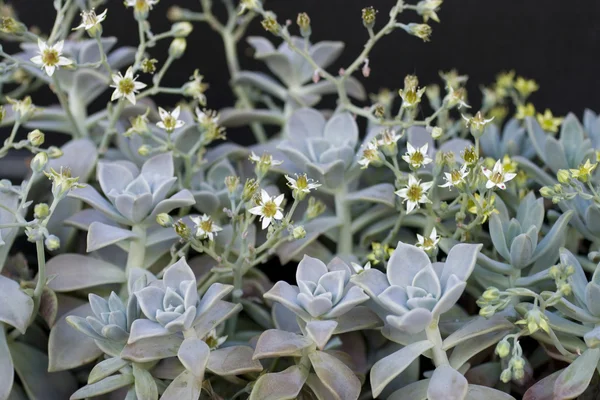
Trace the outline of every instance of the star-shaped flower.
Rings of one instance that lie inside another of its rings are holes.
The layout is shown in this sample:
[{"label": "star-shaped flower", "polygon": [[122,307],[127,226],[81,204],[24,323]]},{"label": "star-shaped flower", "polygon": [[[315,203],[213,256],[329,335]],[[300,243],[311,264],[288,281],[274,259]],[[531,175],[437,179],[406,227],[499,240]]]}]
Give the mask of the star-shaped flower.
[{"label": "star-shaped flower", "polygon": [[85,29],[87,32],[98,26],[106,19],[107,10],[105,10],[100,14],[98,16],[93,8],[89,11],[85,11],[81,13],[82,21],[80,25],[72,30]]},{"label": "star-shaped flower", "polygon": [[412,175],[409,175],[408,185],[406,187],[395,192],[395,194],[404,199],[402,200],[407,203],[407,213],[412,212],[416,208],[420,208],[420,204],[431,203],[427,196],[427,192],[433,184],[433,182],[428,182],[422,183]]},{"label": "star-shaped flower", "polygon": [[467,167],[467,164],[463,164],[459,170],[453,170],[449,173],[445,172],[446,183],[438,186],[443,187],[449,187],[449,188],[463,184],[465,182],[465,178],[469,175],[469,171]]},{"label": "star-shaped flower", "polygon": [[281,205],[284,199],[284,195],[275,196],[271,197],[264,189],[261,192],[261,198],[258,206],[252,208],[248,210],[251,214],[259,215],[262,222],[262,229],[265,229],[271,224],[272,220],[279,220],[283,219],[283,215]]},{"label": "star-shaped flower", "polygon": [[212,241],[218,232],[222,231],[222,228],[214,223],[210,216],[205,214],[200,217],[198,216],[191,217],[192,222],[196,225],[196,232],[195,236],[202,239],[207,238]]},{"label": "star-shaped flower", "polygon": [[437,236],[437,232],[435,226],[430,233],[429,237],[425,237],[417,233],[417,238],[418,242],[416,246],[421,248],[426,252],[435,250],[441,238]]},{"label": "star-shaped flower", "polygon": [[164,130],[168,133],[172,133],[176,129],[181,127],[186,123],[183,121],[178,119],[180,112],[180,107],[178,106],[170,113],[163,109],[164,108],[159,107],[159,113],[161,120],[156,125],[160,128]]},{"label": "star-shaped flower", "polygon": [[417,169],[432,162],[432,159],[427,156],[428,146],[427,142],[424,146],[415,148],[407,141],[407,153],[401,158],[410,165],[412,169]]},{"label": "star-shaped flower", "polygon": [[506,187],[505,182],[509,181],[516,177],[517,173],[511,173],[505,172],[501,160],[498,160],[491,171],[488,168],[482,167],[483,174],[485,175],[488,180],[485,187],[489,189],[495,186],[505,191]]},{"label": "star-shaped flower", "polygon": [[44,69],[47,75],[50,76],[54,75],[55,70],[62,66],[67,66],[73,64],[73,61],[67,58],[62,56],[62,52],[64,44],[64,41],[60,41],[52,46],[48,46],[48,44],[40,39],[38,39],[39,55],[32,58],[30,61]]},{"label": "star-shaped flower", "polygon": [[133,71],[132,67],[129,67],[124,77],[120,72],[112,75],[112,79],[115,84],[110,86],[111,87],[116,88],[112,95],[111,100],[112,101],[125,97],[131,104],[135,105],[136,101],[135,94],[141,89],[145,88],[147,85],[141,82],[136,82],[137,76],[133,77]]}]

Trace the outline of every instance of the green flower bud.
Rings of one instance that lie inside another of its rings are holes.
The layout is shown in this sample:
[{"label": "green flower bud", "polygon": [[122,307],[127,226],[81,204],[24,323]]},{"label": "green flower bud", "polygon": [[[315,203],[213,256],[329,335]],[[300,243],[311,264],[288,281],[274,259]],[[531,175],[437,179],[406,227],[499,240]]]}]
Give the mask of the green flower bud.
[{"label": "green flower bud", "polygon": [[375,8],[371,6],[366,8],[362,9],[362,17],[363,25],[368,29],[372,29],[375,24],[376,20],[376,15],[378,11],[374,9]]},{"label": "green flower bud", "polygon": [[44,168],[46,165],[48,161],[48,156],[45,152],[41,152],[35,155],[30,164],[31,169],[35,172],[41,172]]},{"label": "green flower bud", "polygon": [[408,33],[420,38],[421,39],[425,42],[428,42],[432,33],[432,29],[429,25],[425,24],[421,24],[412,23],[408,24]]},{"label": "green flower bud", "polygon": [[150,154],[151,150],[150,146],[146,145],[143,145],[138,148],[138,154],[142,156],[147,156]]},{"label": "green flower bud", "polygon": [[225,179],[225,184],[228,189],[229,194],[232,195],[236,192],[240,184],[240,178],[237,176],[227,176]]},{"label": "green flower bud", "polygon": [[559,182],[565,184],[569,182],[570,180],[570,173],[569,171],[564,169],[560,169],[557,174],[557,178]]},{"label": "green flower bud", "polygon": [[34,217],[38,219],[42,219],[46,218],[49,214],[49,206],[45,203],[39,203],[35,205],[34,210]]},{"label": "green flower bud", "polygon": [[161,226],[165,227],[169,227],[173,226],[173,219],[166,213],[159,213],[156,218],[156,222]]},{"label": "green flower bud", "polygon": [[247,179],[244,186],[242,193],[242,200],[247,201],[251,200],[257,191],[259,187],[259,186],[255,179]]},{"label": "green flower bud", "polygon": [[268,13],[265,17],[261,22],[263,28],[267,31],[274,34],[278,34],[281,28],[276,19],[276,16],[272,13]]},{"label": "green flower bud", "polygon": [[56,250],[60,248],[60,240],[57,236],[53,235],[49,235],[45,240],[45,244],[46,248],[50,251],[52,251]]},{"label": "green flower bud", "polygon": [[186,225],[184,221],[180,219],[180,220],[175,223],[174,226],[175,231],[177,235],[181,237],[183,239],[187,239],[191,236],[191,232],[190,228]]},{"label": "green flower bud", "polygon": [[0,106],[0,122],[1,124],[4,119],[6,114],[5,108],[2,106]]},{"label": "green flower bud", "polygon": [[172,34],[173,33],[175,37],[181,38],[186,37],[192,32],[193,28],[192,24],[186,21],[184,22],[178,22],[173,25],[171,29]]},{"label": "green flower bud", "polygon": [[64,154],[62,150],[59,148],[55,146],[50,146],[47,150],[47,152],[48,156],[52,159],[60,158]]},{"label": "green flower bud", "polygon": [[545,186],[540,189],[540,194],[545,198],[551,198],[554,194],[554,193],[550,187]]},{"label": "green flower bud", "polygon": [[489,301],[493,301],[497,300],[500,296],[500,292],[497,288],[493,287],[489,287],[481,296],[484,300]]},{"label": "green flower bud", "polygon": [[479,314],[479,315],[483,317],[488,318],[494,315],[495,313],[495,307],[491,306],[488,305],[480,309]]},{"label": "green flower bud", "polygon": [[505,358],[509,355],[511,348],[511,346],[509,342],[504,338],[498,343],[496,347],[495,352],[500,358]]},{"label": "green flower bud", "polygon": [[182,38],[177,38],[172,41],[170,46],[169,49],[169,56],[170,56],[176,59],[181,58],[184,53],[186,49],[187,45],[186,39]]},{"label": "green flower bud", "polygon": [[45,140],[45,136],[44,133],[37,129],[36,130],[29,132],[27,136],[28,141],[33,145],[33,146],[38,147],[43,144]]},{"label": "green flower bud", "polygon": [[443,135],[443,131],[442,128],[438,127],[433,127],[431,132],[432,136],[433,139],[437,139],[441,137]]},{"label": "green flower bud", "polygon": [[302,37],[307,38],[311,35],[311,22],[310,18],[307,13],[299,13],[297,19],[297,25],[299,26],[301,35]]},{"label": "green flower bud", "polygon": [[294,239],[302,239],[306,236],[306,232],[303,226],[298,226],[293,229],[292,236],[293,234]]},{"label": "green flower bud", "polygon": [[507,383],[511,381],[512,379],[512,372],[510,368],[506,368],[508,369],[503,370],[501,374],[500,378],[502,382]]}]

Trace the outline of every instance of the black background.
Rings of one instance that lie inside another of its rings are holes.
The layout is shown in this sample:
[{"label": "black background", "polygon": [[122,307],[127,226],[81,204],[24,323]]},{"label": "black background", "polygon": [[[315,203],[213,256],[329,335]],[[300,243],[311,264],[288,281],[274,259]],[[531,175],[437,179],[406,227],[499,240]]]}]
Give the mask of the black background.
[{"label": "black background", "polygon": [[[422,84],[439,83],[438,71],[454,68],[470,77],[468,86],[471,104],[478,105],[480,98],[478,85],[491,83],[499,71],[514,69],[520,74],[536,79],[541,88],[531,99],[540,111],[547,107],[559,116],[571,111],[581,115],[585,107],[600,111],[598,92],[600,88],[598,51],[600,47],[600,2],[596,0],[446,0],[439,13],[441,24],[431,22],[433,29],[432,42],[426,43],[399,30],[384,38],[371,54],[372,75],[367,79],[361,78],[369,92],[376,92],[381,87],[400,88],[405,74],[417,73]],[[299,12],[307,12],[313,21],[313,40],[341,40],[347,43],[346,49],[332,71],[350,63],[360,52],[368,36],[360,20],[360,9],[371,5],[380,11],[377,27],[385,24],[388,11],[396,0],[268,0],[265,7],[277,13],[279,21],[294,19]],[[189,38],[187,54],[175,63],[163,83],[179,87],[197,67],[211,85],[208,96],[210,108],[218,109],[232,104],[233,99],[228,86],[228,76],[220,37],[203,23],[194,23],[194,31]],[[130,9],[124,8],[122,0],[108,0],[108,18],[103,25],[105,34],[117,36],[122,44],[137,45],[137,27]],[[12,0],[12,4],[27,25],[37,25],[46,33],[50,30],[55,14],[51,0]],[[150,19],[154,33],[165,31],[170,25],[165,13],[174,4],[197,11],[201,8],[197,0],[162,0],[151,13]],[[247,44],[242,42],[239,49],[242,67],[251,70],[263,69],[263,65],[253,60]],[[164,60],[168,41],[150,51],[152,57]],[[406,10],[400,17],[401,22],[421,22],[416,12]],[[43,104],[54,100],[49,92],[34,96],[34,103]],[[266,35],[256,19],[251,25],[250,35]],[[157,99],[163,106],[180,100],[171,96]],[[218,13],[220,0],[213,0]]]}]

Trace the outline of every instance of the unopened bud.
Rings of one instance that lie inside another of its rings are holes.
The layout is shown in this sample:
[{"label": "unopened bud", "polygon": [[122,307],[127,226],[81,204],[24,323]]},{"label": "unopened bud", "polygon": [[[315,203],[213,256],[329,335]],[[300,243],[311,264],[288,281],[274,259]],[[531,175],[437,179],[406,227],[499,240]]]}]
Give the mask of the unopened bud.
[{"label": "unopened bud", "polygon": [[261,22],[263,28],[267,31],[274,34],[278,34],[281,28],[276,19],[275,15],[269,12]]},{"label": "unopened bud", "polygon": [[225,184],[227,188],[230,195],[233,195],[237,190],[240,184],[240,178],[237,176],[227,176],[225,179]]},{"label": "unopened bud", "polygon": [[63,152],[61,149],[55,146],[50,146],[47,150],[47,154],[49,158],[54,159],[62,157],[64,153]]},{"label": "unopened bud", "polygon": [[302,239],[306,236],[306,232],[303,226],[298,226],[293,229],[292,236],[293,234],[294,239]]},{"label": "unopened bud", "polygon": [[41,152],[35,155],[30,164],[31,169],[35,172],[41,172],[44,168],[46,165],[48,161],[48,156],[45,152]]},{"label": "unopened bud", "polygon": [[192,32],[193,28],[192,24],[186,21],[184,22],[178,22],[173,25],[171,29],[171,31],[175,37],[179,38],[183,38],[186,37]]},{"label": "unopened bud", "polygon": [[177,235],[181,237],[183,239],[187,239],[191,236],[191,232],[190,228],[186,225],[184,221],[180,219],[174,225],[174,229]]},{"label": "unopened bud", "polygon": [[45,244],[46,248],[50,251],[52,251],[56,250],[60,248],[60,240],[57,236],[53,235],[49,235],[45,240]]},{"label": "unopened bud", "polygon": [[438,127],[433,127],[432,130],[431,134],[433,139],[439,139],[443,134],[443,132],[442,128]]},{"label": "unopened bud", "polygon": [[34,217],[38,219],[42,219],[46,218],[49,214],[49,206],[45,203],[39,203],[35,205],[34,210]]},{"label": "unopened bud", "polygon": [[479,315],[483,317],[488,318],[494,315],[495,313],[495,308],[492,306],[486,306],[482,308],[481,308],[479,312]]},{"label": "unopened bud", "polygon": [[247,179],[244,185],[244,187],[242,193],[242,199],[245,201],[250,201],[258,190],[259,186],[255,179]]},{"label": "unopened bud", "polygon": [[299,26],[301,35],[302,37],[307,38],[311,35],[311,22],[310,18],[307,13],[299,13],[297,19],[297,25]]},{"label": "unopened bud", "polygon": [[495,352],[500,358],[505,358],[509,355],[511,348],[511,346],[509,342],[504,338],[498,343],[496,347]]},{"label": "unopened bud", "polygon": [[494,301],[498,299],[500,295],[500,291],[497,288],[493,287],[489,287],[481,296],[484,300],[489,301]]},{"label": "unopened bud", "polygon": [[28,141],[33,145],[33,146],[38,147],[43,144],[45,140],[45,136],[44,133],[37,129],[36,130],[29,132],[27,136]]},{"label": "unopened bud", "polygon": [[166,213],[161,213],[157,215],[156,220],[156,221],[160,226],[165,227],[169,227],[173,226],[173,219]]},{"label": "unopened bud", "polygon": [[557,178],[559,182],[565,184],[569,182],[570,178],[570,173],[569,171],[564,169],[560,169],[557,174]]},{"label": "unopened bud", "polygon": [[173,40],[169,48],[169,56],[177,59],[181,57],[184,53],[186,49],[187,45],[187,43],[185,39],[180,37]]},{"label": "unopened bud", "polygon": [[138,148],[138,154],[142,156],[146,156],[150,154],[151,150],[150,146],[146,145],[143,145]]}]

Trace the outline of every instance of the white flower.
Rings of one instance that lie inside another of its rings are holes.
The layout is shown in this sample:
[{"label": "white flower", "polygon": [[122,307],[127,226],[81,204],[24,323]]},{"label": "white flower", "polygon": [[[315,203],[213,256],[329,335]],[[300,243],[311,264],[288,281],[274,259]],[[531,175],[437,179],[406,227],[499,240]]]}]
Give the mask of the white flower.
[{"label": "white flower", "polygon": [[461,115],[465,122],[466,127],[470,128],[479,132],[483,132],[487,124],[488,124],[495,118],[493,117],[486,120],[480,110],[475,116],[470,118],[461,113]]},{"label": "white flower", "polygon": [[112,79],[115,84],[110,86],[111,87],[116,88],[112,95],[111,100],[112,101],[116,100],[122,97],[125,97],[131,103],[135,106],[136,102],[135,94],[141,89],[145,88],[147,85],[141,82],[136,82],[137,76],[133,77],[133,71],[132,67],[129,67],[124,77],[120,72],[112,75]]},{"label": "white flower", "polygon": [[218,124],[219,117],[218,114],[214,113],[206,113],[201,110],[197,107],[195,111],[199,124],[205,126],[205,125]]},{"label": "white flower", "polygon": [[352,262],[351,261],[351,265],[357,275],[367,270],[371,269],[371,264],[369,260],[364,266],[364,267],[359,264]]},{"label": "white flower", "polygon": [[251,213],[255,215],[259,215],[262,222],[262,229],[266,229],[270,224],[273,219],[277,220],[281,220],[283,217],[282,209],[280,206],[284,199],[284,195],[282,194],[276,197],[270,197],[268,193],[263,189],[261,192],[261,200],[259,205],[248,210]]},{"label": "white flower", "polygon": [[420,208],[420,203],[432,203],[427,197],[427,192],[433,184],[433,182],[420,183],[421,181],[417,179],[412,175],[409,175],[408,185],[406,187],[395,192],[395,194],[404,199],[402,200],[407,203],[407,213],[411,212],[416,208]]},{"label": "white flower", "polygon": [[89,11],[85,11],[81,13],[82,21],[80,25],[72,30],[77,30],[83,28],[88,31],[97,26],[106,19],[107,10],[104,10],[100,15],[96,15],[94,8]]},{"label": "white flower", "polygon": [[126,7],[133,7],[136,12],[142,13],[146,13],[153,8],[154,5],[159,4],[157,3],[161,0],[125,0],[124,3]]},{"label": "white flower", "polygon": [[428,146],[428,142],[423,146],[419,148],[415,148],[407,141],[407,153],[401,158],[406,162],[413,168],[417,169],[432,162],[433,160],[427,156]]},{"label": "white flower", "polygon": [[195,236],[202,239],[207,238],[212,241],[218,232],[222,231],[222,228],[215,224],[212,220],[210,216],[205,214],[200,217],[196,216],[190,218],[196,226],[196,232]]},{"label": "white flower", "polygon": [[424,237],[417,233],[417,238],[418,242],[416,246],[421,248],[425,251],[430,251],[435,250],[441,238],[437,236],[437,232],[435,226],[430,233],[429,237]]},{"label": "white flower", "polygon": [[504,169],[501,160],[498,160],[495,164],[492,171],[482,166],[483,175],[484,174],[488,180],[485,187],[489,189],[495,186],[503,190],[506,189],[505,183],[511,180],[516,177],[517,173],[510,173],[504,172]]},{"label": "white flower", "polygon": [[228,336],[220,336],[222,337],[217,336],[216,330],[212,329],[206,336],[203,340],[208,346],[211,350],[215,350],[219,347],[227,340]]},{"label": "white flower", "polygon": [[361,169],[366,169],[372,163],[377,167],[381,162],[381,160],[378,149],[377,141],[373,140],[375,141],[368,142],[366,147],[363,151],[362,157],[358,160],[358,164],[362,165]]},{"label": "white flower", "polygon": [[460,170],[453,170],[449,173],[445,172],[446,183],[438,186],[442,187],[447,187],[451,188],[451,187],[459,185],[465,182],[465,178],[469,175],[469,171],[466,164],[461,166]]},{"label": "white flower", "polygon": [[266,167],[282,165],[283,161],[278,160],[274,160],[271,154],[265,153],[264,152],[262,156],[259,156],[253,152],[252,152],[250,157],[249,158],[250,161],[261,166]]},{"label": "white flower", "polygon": [[321,185],[311,179],[307,178],[306,174],[297,176],[297,180],[287,175],[284,175],[288,182],[287,185],[292,189],[296,191],[304,193],[308,193],[312,190],[317,188],[321,186]]},{"label": "white flower", "polygon": [[38,38],[39,55],[30,59],[35,64],[42,67],[48,76],[52,76],[57,68],[61,66],[65,66],[73,64],[73,61],[67,58],[62,56],[62,52],[64,44],[64,41],[60,41],[50,47],[46,43],[39,39]]},{"label": "white flower", "polygon": [[397,134],[395,130],[391,129],[387,129],[382,133],[381,138],[376,142],[380,146],[392,146],[396,144],[398,140],[403,136],[398,134]]},{"label": "white flower", "polygon": [[262,8],[260,3],[259,0],[242,0],[240,4],[240,9],[238,15],[242,14],[246,11],[257,11],[261,9]]},{"label": "white flower", "polygon": [[186,123],[183,121],[178,119],[180,112],[180,107],[178,106],[170,113],[163,109],[164,108],[159,107],[159,114],[162,120],[156,124],[160,128],[164,130],[168,133],[172,132],[176,129],[181,127]]}]

